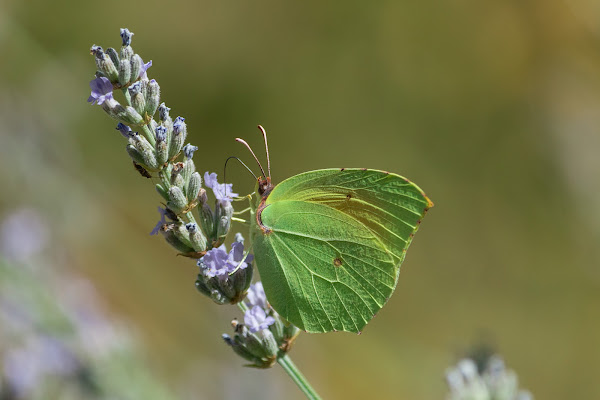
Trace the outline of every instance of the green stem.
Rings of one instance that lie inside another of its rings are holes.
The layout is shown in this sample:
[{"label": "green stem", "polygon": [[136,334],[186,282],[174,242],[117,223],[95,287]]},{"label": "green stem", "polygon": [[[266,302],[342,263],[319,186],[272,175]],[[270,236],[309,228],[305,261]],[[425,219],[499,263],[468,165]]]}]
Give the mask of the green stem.
[{"label": "green stem", "polygon": [[320,397],[312,387],[296,366],[289,357],[286,353],[278,357],[277,361],[285,371],[292,379],[300,389],[301,389],[308,399],[315,400],[320,400]]}]

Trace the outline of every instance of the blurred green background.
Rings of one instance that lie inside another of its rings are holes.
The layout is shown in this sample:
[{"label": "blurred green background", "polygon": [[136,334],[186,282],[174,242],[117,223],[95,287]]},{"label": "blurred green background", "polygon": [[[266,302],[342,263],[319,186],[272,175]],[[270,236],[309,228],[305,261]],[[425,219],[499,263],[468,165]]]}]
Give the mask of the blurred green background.
[{"label": "blurred green background", "polygon": [[[222,174],[223,162],[229,155],[250,156],[232,139],[241,135],[260,150],[259,122],[268,130],[274,181],[308,170],[329,167],[367,167],[393,171],[411,179],[424,189],[437,205],[429,212],[403,266],[396,294],[359,337],[351,334],[301,335],[291,356],[324,398],[441,399],[445,394],[444,369],[476,344],[488,343],[501,353],[536,399],[600,399],[600,268],[600,134],[600,6],[593,0],[420,1],[340,2],[219,1],[125,2],[27,1],[4,0],[0,5],[0,217],[5,217],[23,204],[40,209],[51,226],[53,239],[66,248],[63,263],[92,280],[117,317],[130,319],[142,339],[152,366],[181,398],[303,398],[279,367],[265,372],[242,368],[242,363],[220,339],[239,310],[215,305],[194,290],[197,268],[189,259],[178,257],[160,238],[147,235],[156,222],[159,198],[150,183],[133,170],[114,122],[98,107],[86,103],[95,68],[89,46],[120,47],[119,27],[134,31],[133,48],[146,60],[154,60],[148,76],[157,79],[172,116],[185,116],[192,143],[201,147],[194,158],[198,169]],[[237,165],[227,172],[238,193],[251,192],[254,180]]]}]

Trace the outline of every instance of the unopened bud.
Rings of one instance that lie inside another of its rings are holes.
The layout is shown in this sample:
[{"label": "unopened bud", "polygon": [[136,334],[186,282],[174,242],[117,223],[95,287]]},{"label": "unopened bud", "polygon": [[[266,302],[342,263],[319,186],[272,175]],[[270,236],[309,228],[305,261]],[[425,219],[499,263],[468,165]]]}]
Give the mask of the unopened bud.
[{"label": "unopened bud", "polygon": [[183,117],[177,117],[173,124],[173,128],[172,139],[169,148],[169,159],[172,159],[178,155],[182,148],[184,144],[187,134],[187,130],[185,122]]},{"label": "unopened bud", "polygon": [[158,163],[156,159],[154,149],[146,139],[138,134],[137,132],[133,132],[130,136],[130,143],[135,146],[135,147],[142,156],[144,161],[143,165],[148,167],[152,170],[158,170]]},{"label": "unopened bud", "polygon": [[189,179],[186,192],[186,196],[190,204],[191,203],[198,203],[198,196],[200,192],[202,180],[200,175],[198,172],[194,172]]},{"label": "unopened bud", "polygon": [[177,214],[181,214],[187,207],[187,200],[185,197],[181,188],[177,186],[173,186],[169,188],[168,193],[169,200],[167,204],[168,208],[169,208]]},{"label": "unopened bud", "polygon": [[152,79],[148,83],[146,99],[146,110],[147,114],[151,117],[155,114],[157,109],[159,105],[160,97],[160,88],[156,80]]},{"label": "unopened bud", "polygon": [[124,87],[128,84],[131,78],[131,65],[129,61],[125,59],[123,59],[123,53],[121,56],[121,61],[119,65],[118,74],[118,80],[121,86]]},{"label": "unopened bud", "polygon": [[136,81],[138,78],[143,65],[143,61],[139,55],[138,54],[134,54],[131,58],[131,81]]},{"label": "unopened bud", "polygon": [[120,64],[119,56],[117,52],[114,48],[111,47],[106,49],[106,54],[108,54],[117,70],[117,74]]},{"label": "unopened bud", "polygon": [[189,233],[189,238],[195,251],[199,252],[201,251],[205,251],[207,246],[207,241],[199,227],[194,223],[190,223],[185,225]]}]

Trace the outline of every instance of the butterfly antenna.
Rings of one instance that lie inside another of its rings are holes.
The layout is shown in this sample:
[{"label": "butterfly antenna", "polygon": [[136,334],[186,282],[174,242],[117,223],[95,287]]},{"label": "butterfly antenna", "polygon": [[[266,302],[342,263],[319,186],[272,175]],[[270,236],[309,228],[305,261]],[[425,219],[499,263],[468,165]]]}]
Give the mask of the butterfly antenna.
[{"label": "butterfly antenna", "polygon": [[267,140],[267,135],[265,129],[260,125],[258,125],[258,127],[262,133],[263,135],[265,145],[267,161],[268,165],[268,176],[270,179],[271,175],[270,164],[269,150]]},{"label": "butterfly antenna", "polygon": [[239,142],[246,146],[246,147],[251,153],[255,159],[264,177],[266,175],[263,168],[255,154],[247,142],[242,139],[238,138],[234,139],[238,142]]},{"label": "butterfly antenna", "polygon": [[226,177],[226,170],[227,164],[230,159],[235,159],[244,166],[249,173],[256,179],[258,179],[251,169],[241,160],[237,157],[235,156],[231,156],[226,159],[224,167],[224,173],[223,178],[224,182],[227,182]]}]

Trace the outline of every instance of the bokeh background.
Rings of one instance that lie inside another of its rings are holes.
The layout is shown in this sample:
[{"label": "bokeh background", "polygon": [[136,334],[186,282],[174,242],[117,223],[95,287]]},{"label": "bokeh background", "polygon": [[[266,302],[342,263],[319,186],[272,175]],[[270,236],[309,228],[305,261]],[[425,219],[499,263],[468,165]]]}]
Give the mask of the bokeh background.
[{"label": "bokeh background", "polygon": [[[402,268],[396,294],[360,336],[349,334],[301,335],[291,356],[325,399],[440,399],[445,395],[444,370],[476,345],[491,345],[519,375],[520,383],[539,399],[600,399],[600,248],[600,3],[592,0],[392,1],[369,2],[185,1],[160,2],[3,0],[0,6],[0,218],[5,220],[25,207],[36,212],[48,228],[48,243],[38,261],[46,274],[54,268],[90,280],[112,318],[128,321],[152,373],[178,398],[303,398],[279,367],[264,371],[242,368],[242,362],[219,338],[239,312],[235,307],[218,307],[194,290],[195,263],[176,255],[159,237],[147,235],[156,222],[159,198],[151,184],[133,170],[114,122],[100,108],[86,103],[95,68],[89,46],[120,47],[119,27],[134,31],[133,48],[146,60],[154,60],[148,76],[157,79],[172,116],[185,116],[192,142],[201,148],[194,157],[199,170],[221,173],[227,155],[249,156],[233,139],[241,135],[260,150],[259,122],[269,132],[273,178],[277,181],[306,170],[330,167],[370,167],[401,173],[421,186],[436,204],[426,218]],[[239,194],[253,190],[253,179],[237,165],[227,172]]]}]

